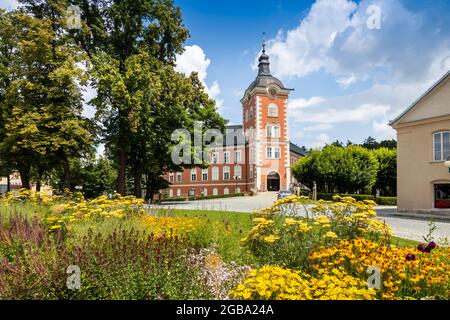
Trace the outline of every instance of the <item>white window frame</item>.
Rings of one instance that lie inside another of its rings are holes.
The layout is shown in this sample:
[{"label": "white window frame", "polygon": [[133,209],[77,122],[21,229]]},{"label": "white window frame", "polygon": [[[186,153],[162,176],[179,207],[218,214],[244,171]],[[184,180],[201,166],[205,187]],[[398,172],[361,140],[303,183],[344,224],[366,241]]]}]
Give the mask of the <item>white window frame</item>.
[{"label": "white window frame", "polygon": [[182,180],[182,173],[181,172],[177,172],[176,175],[176,180],[177,182],[181,182]]},{"label": "white window frame", "polygon": [[173,173],[169,173],[169,182],[174,182],[174,174]]},{"label": "white window frame", "polygon": [[242,160],[242,154],[241,150],[236,150],[235,153],[235,163],[240,163]]},{"label": "white window frame", "polygon": [[[278,106],[274,103],[270,103],[268,106],[268,117],[278,117]],[[275,112],[272,111],[276,110],[275,111]]]},{"label": "white window frame", "polygon": [[[202,169],[202,181],[208,181],[208,169]],[[206,180],[204,177],[206,174]]]},{"label": "white window frame", "polygon": [[[266,149],[266,158],[269,159],[280,159],[281,157],[281,150],[279,146],[268,146]],[[277,155],[278,153],[278,157]]]},{"label": "white window frame", "polygon": [[[441,131],[433,133],[432,137],[433,151],[432,158],[434,162],[446,161],[448,156],[450,156],[450,151],[446,156],[444,153],[444,134],[448,134],[449,136],[449,144],[450,142],[450,131]],[[437,136],[440,136],[440,155],[439,159],[436,159],[436,146],[435,141]]]},{"label": "white window frame", "polygon": [[228,151],[224,151],[223,156],[224,154],[224,163],[230,163],[230,152]]},{"label": "white window frame", "polygon": [[195,169],[191,169],[190,175],[191,179],[191,181],[197,181],[197,170]]},{"label": "white window frame", "polygon": [[[224,166],[223,169],[223,180],[230,180],[230,167],[228,166]],[[228,174],[228,177],[226,177],[226,174]]]},{"label": "white window frame", "polygon": [[236,179],[241,179],[242,177],[242,167],[239,165],[235,165],[234,168],[234,176],[238,178]]},{"label": "white window frame", "polygon": [[267,138],[280,138],[280,126],[279,124],[275,124],[271,123],[272,124],[267,124],[266,129],[266,134]]},{"label": "white window frame", "polygon": [[181,196],[181,189],[177,189],[177,193],[176,191],[177,197],[179,197]]},{"label": "white window frame", "polygon": [[219,167],[212,167],[212,181],[218,181],[220,176],[220,171]]},{"label": "white window frame", "polygon": [[211,154],[212,159],[212,163],[214,164],[218,164],[219,162],[219,152],[212,152],[212,156]]},{"label": "white window frame", "polygon": [[224,188],[224,193],[222,194],[226,195],[229,194],[229,188]]}]

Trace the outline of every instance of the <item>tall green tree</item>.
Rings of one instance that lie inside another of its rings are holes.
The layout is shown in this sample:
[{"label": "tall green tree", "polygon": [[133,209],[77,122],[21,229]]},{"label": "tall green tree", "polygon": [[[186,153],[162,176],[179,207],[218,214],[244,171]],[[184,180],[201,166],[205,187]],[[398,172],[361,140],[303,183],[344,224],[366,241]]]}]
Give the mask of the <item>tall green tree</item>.
[{"label": "tall green tree", "polygon": [[397,153],[395,149],[380,148],[372,151],[378,162],[379,166],[376,178],[376,182],[373,188],[374,193],[379,189],[381,196],[396,196],[397,184]]},{"label": "tall green tree", "polygon": [[39,18],[27,13],[15,12],[12,19],[15,29],[16,40],[14,54],[10,64],[10,74],[9,83],[5,88],[5,93],[1,103],[3,124],[0,152],[3,161],[19,171],[24,187],[30,188],[30,180],[33,174],[39,188],[41,178],[50,170],[56,166],[62,166],[65,173],[65,181],[68,186],[69,180],[69,158],[80,157],[92,143],[92,127],[88,121],[81,116],[82,108],[82,101],[80,85],[86,80],[81,67],[77,63],[83,60],[75,44],[71,43],[69,38],[64,38],[63,31],[58,28],[53,20],[46,18]]},{"label": "tall green tree", "polygon": [[[93,58],[98,55],[95,60],[109,60],[114,66],[114,74],[110,73],[108,77],[117,78],[128,78],[130,60],[144,49],[149,55],[151,64],[156,65],[156,61],[164,65],[174,66],[176,54],[183,52],[183,45],[189,34],[182,22],[180,9],[174,5],[172,0],[81,0],[72,2],[80,5],[82,13],[83,28],[76,36],[86,52]],[[105,99],[99,111],[104,127],[109,129],[105,133],[105,140],[107,147],[115,149],[118,165],[118,175],[117,190],[121,195],[125,193],[128,162],[136,156],[130,147],[132,134],[136,134],[136,123],[138,123],[138,111],[141,107],[134,104],[132,93],[136,88],[101,85],[105,83],[100,79],[94,79],[94,85],[98,92],[99,96]],[[116,99],[118,92],[113,90],[118,90],[128,97],[128,102],[123,104],[123,99]],[[94,64],[94,74],[96,78],[103,70],[99,64]],[[93,103],[99,107],[99,98]]]}]

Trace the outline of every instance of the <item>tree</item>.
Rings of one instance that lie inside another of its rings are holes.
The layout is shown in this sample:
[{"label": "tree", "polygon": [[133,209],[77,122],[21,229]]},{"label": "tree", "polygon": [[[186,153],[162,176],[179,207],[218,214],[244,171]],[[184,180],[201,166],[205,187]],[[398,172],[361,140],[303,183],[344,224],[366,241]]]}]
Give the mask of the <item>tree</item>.
[{"label": "tree", "polygon": [[16,39],[14,55],[9,64],[10,75],[1,104],[3,124],[0,151],[2,161],[19,171],[24,188],[30,188],[31,177],[34,176],[39,190],[41,178],[50,170],[56,166],[63,166],[67,186],[69,182],[69,159],[81,156],[92,143],[92,127],[88,121],[81,116],[82,102],[80,85],[85,79],[83,71],[77,64],[82,58],[75,45],[62,36],[62,32],[55,27],[55,22],[46,18],[39,19],[31,15],[15,12],[12,17]]},{"label": "tree", "polygon": [[[103,73],[104,68],[95,62],[93,72],[95,76],[102,74],[105,78],[100,80],[94,80],[94,86],[97,90],[100,97],[105,100],[99,111],[102,117],[104,127],[110,130],[105,137],[105,141],[108,148],[113,148],[117,154],[118,170],[117,192],[124,194],[126,189],[127,164],[129,160],[138,157],[130,147],[132,134],[136,134],[136,127],[139,120],[139,111],[142,106],[135,105],[131,95],[135,87],[128,87],[110,86],[105,84],[106,78],[110,79],[129,78],[130,63],[144,50],[149,56],[149,62],[157,66],[156,62],[173,67],[175,62],[175,55],[182,52],[182,46],[188,35],[188,31],[183,24],[180,9],[174,5],[172,0],[126,0],[118,1],[80,0],[84,27],[78,36],[79,41],[90,57],[98,55],[97,60],[108,60],[114,67],[114,73],[107,75]],[[123,99],[119,99],[113,89],[118,90],[124,94]],[[93,104],[99,107],[99,98]]]},{"label": "tree", "polygon": [[313,182],[317,183],[318,192],[341,193],[347,193],[364,192],[371,189],[375,182],[378,164],[374,156],[366,149],[360,146],[339,147],[334,145],[330,145],[320,150],[315,150],[309,153],[307,157],[303,158],[293,165],[293,173],[297,180],[312,188]]},{"label": "tree", "polygon": [[371,152],[377,159],[379,168],[378,168],[375,185],[373,187],[373,194],[379,189],[382,196],[396,196],[397,184],[397,153],[395,149],[380,148]]},{"label": "tree", "polygon": [[363,142],[362,146],[367,149],[375,149],[379,148],[379,144],[376,139],[370,136]]},{"label": "tree", "polygon": [[395,149],[397,148],[397,144],[396,140],[392,139],[388,140],[382,140],[379,144],[379,146],[380,148]]}]

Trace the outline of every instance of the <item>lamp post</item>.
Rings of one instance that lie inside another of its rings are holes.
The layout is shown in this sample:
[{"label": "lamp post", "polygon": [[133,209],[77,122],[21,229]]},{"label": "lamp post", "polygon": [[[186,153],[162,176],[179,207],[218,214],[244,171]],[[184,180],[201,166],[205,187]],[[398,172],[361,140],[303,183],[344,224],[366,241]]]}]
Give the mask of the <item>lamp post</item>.
[{"label": "lamp post", "polygon": [[444,163],[445,167],[447,167],[450,174],[450,156],[448,157],[447,158],[447,159]]}]

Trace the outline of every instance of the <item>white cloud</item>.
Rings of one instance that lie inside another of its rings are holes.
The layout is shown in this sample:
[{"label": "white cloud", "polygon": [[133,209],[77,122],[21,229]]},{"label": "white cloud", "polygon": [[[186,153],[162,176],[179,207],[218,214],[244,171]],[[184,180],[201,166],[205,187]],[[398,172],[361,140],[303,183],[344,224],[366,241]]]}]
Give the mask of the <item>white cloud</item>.
[{"label": "white cloud", "polygon": [[211,60],[207,58],[202,48],[196,45],[190,46],[184,46],[185,51],[180,55],[176,55],[176,65],[175,70],[189,76],[193,72],[197,72],[199,79],[203,84],[205,88],[205,92],[213,99],[216,101],[216,107],[220,110],[223,105],[223,99],[219,99],[218,97],[220,93],[220,86],[218,81],[214,81],[212,85],[208,86],[206,82],[207,70],[211,62]]},{"label": "white cloud", "polygon": [[396,137],[396,133],[394,129],[388,125],[386,120],[385,119],[381,121],[374,120],[372,123],[372,126],[375,133],[376,133],[375,137],[380,140],[391,139],[395,139]]},{"label": "white cloud", "polygon": [[378,104],[364,104],[355,108],[349,108],[344,111],[336,108],[330,108],[323,110],[322,109],[316,112],[306,112],[299,110],[295,112],[291,114],[297,122],[310,122],[314,123],[327,124],[349,122],[366,122],[380,115],[385,115],[389,108],[389,106]]},{"label": "white cloud", "polygon": [[315,137],[315,140],[311,143],[311,147],[314,148],[321,148],[330,143],[330,138],[327,134],[323,133],[321,133]]},{"label": "white cloud", "polygon": [[308,99],[301,98],[291,99],[288,102],[288,106],[289,110],[301,109],[317,105],[325,101],[325,98],[316,96],[315,96]]},{"label": "white cloud", "polygon": [[[302,77],[321,70],[336,76],[336,82],[344,88],[358,81],[372,79],[395,83],[425,81],[443,74],[448,70],[448,59],[450,55],[450,31],[444,24],[423,13],[417,14],[407,10],[398,0],[364,0],[359,3],[347,0],[318,0],[313,5],[308,14],[297,27],[286,32],[279,31],[276,37],[268,42],[267,51],[270,56],[274,74],[282,78]],[[366,23],[369,16],[366,11],[368,5],[377,5],[382,11],[381,30],[369,29]]]},{"label": "white cloud", "polygon": [[302,131],[307,132],[325,131],[328,131],[334,128],[333,127],[331,124],[327,123],[322,123],[310,126],[309,126],[302,128]]},{"label": "white cloud", "polygon": [[14,9],[18,7],[18,1],[14,0],[0,0],[0,8],[1,8],[5,9],[10,10]]}]

